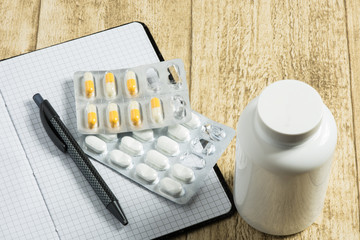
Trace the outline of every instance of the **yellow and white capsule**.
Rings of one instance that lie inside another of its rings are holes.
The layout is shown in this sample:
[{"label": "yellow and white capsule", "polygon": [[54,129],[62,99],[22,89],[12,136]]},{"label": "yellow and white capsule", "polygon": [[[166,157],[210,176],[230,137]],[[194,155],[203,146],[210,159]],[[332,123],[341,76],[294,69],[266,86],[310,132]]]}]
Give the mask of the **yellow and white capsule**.
[{"label": "yellow and white capsule", "polygon": [[86,107],[87,119],[87,124],[89,129],[93,129],[97,128],[98,124],[97,117],[97,109],[95,105],[93,104],[88,104],[87,109]]},{"label": "yellow and white capsule", "polygon": [[138,92],[138,86],[136,78],[136,74],[132,71],[128,71],[126,74],[126,82],[128,91],[131,96],[136,96]]},{"label": "yellow and white capsule", "polygon": [[108,98],[112,98],[116,96],[116,86],[114,74],[110,72],[107,72],[105,75],[105,93]]},{"label": "yellow and white capsule", "polygon": [[135,126],[140,126],[142,122],[141,117],[140,105],[139,104],[137,101],[131,101],[129,105],[130,113],[130,117],[131,123]]},{"label": "yellow and white capsule", "polygon": [[113,103],[109,103],[107,110],[108,110],[108,118],[109,124],[111,128],[118,128],[120,126],[119,117],[118,107],[117,104]]},{"label": "yellow and white capsule", "polygon": [[83,77],[84,79],[84,85],[85,95],[87,98],[91,98],[95,96],[95,91],[94,78],[92,73],[90,72],[85,72]]},{"label": "yellow and white capsule", "polygon": [[163,122],[163,115],[162,104],[159,98],[155,97],[151,99],[151,110],[152,118],[156,123],[160,123]]}]

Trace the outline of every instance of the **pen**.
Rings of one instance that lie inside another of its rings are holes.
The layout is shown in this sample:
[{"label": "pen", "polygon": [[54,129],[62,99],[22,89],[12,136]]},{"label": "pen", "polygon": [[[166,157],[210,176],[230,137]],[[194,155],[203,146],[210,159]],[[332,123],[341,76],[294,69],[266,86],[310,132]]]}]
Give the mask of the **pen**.
[{"label": "pen", "polygon": [[125,214],[123,212],[117,199],[90,161],[86,154],[83,151],[61,120],[59,116],[48,101],[43,99],[41,95],[38,93],[33,96],[33,99],[40,109],[40,117],[43,125],[47,133],[55,145],[63,152],[68,152],[71,157],[78,167],[86,179],[90,184],[102,202],[111,213],[124,225],[128,224]]}]

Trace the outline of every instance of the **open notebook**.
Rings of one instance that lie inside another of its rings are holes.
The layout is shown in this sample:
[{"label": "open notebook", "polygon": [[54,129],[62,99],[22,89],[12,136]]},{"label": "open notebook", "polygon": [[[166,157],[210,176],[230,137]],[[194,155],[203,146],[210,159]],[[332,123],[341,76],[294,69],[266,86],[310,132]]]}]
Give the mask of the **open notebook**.
[{"label": "open notebook", "polygon": [[33,52],[8,59],[0,62],[0,109],[2,116],[0,120],[1,143],[0,160],[0,238],[57,239],[147,239],[162,236],[229,215],[234,210],[229,193],[224,186],[219,173],[212,171],[198,194],[185,206],[176,204],[148,191],[97,162],[92,162],[117,197],[129,221],[128,225],[124,227],[113,217],[103,205],[70,157],[60,152],[47,136],[40,121],[38,108],[32,100],[32,95],[38,92],[50,101],[71,133],[77,138],[74,94],[72,76],[76,70],[115,69],[153,63],[163,59],[147,29],[143,24],[135,22]]}]

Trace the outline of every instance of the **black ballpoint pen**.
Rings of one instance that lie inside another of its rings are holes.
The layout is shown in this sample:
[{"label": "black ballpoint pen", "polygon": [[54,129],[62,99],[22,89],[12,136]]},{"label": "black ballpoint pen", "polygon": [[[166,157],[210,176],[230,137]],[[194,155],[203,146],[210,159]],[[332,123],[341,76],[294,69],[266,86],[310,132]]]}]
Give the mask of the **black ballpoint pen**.
[{"label": "black ballpoint pen", "polygon": [[127,225],[128,223],[127,219],[120,206],[117,199],[90,161],[86,154],[83,151],[66,127],[60,119],[60,118],[49,102],[43,99],[41,95],[38,93],[33,96],[33,99],[40,109],[40,117],[43,125],[47,133],[56,146],[63,152],[68,152],[71,157],[78,167],[86,179],[90,184],[102,202],[106,207],[123,225]]}]

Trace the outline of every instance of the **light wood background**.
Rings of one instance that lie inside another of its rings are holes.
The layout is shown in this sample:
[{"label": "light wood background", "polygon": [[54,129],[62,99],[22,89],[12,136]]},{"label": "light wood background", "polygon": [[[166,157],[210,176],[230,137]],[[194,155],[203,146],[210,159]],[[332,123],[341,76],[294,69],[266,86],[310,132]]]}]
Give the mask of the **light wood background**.
[{"label": "light wood background", "polygon": [[[301,233],[284,238],[287,239],[359,239],[359,189],[360,109],[360,2],[354,0],[332,1],[255,1],[240,0],[224,1],[179,0],[145,1],[139,0],[117,1],[110,0],[96,1],[54,0],[0,0],[0,59],[28,52],[132,21],[142,21],[149,27],[165,59],[182,58],[185,63],[189,81],[192,108],[215,120],[235,128],[240,114],[249,101],[259,94],[266,85],[281,79],[297,79],[307,82],[317,89],[335,117],[338,128],[338,144],[332,167],[331,177],[322,215],[313,225]],[[175,239],[275,239],[280,238],[262,234],[249,226],[236,214],[230,218],[179,236]],[[235,139],[218,163],[228,184],[232,189],[235,158]]]}]

